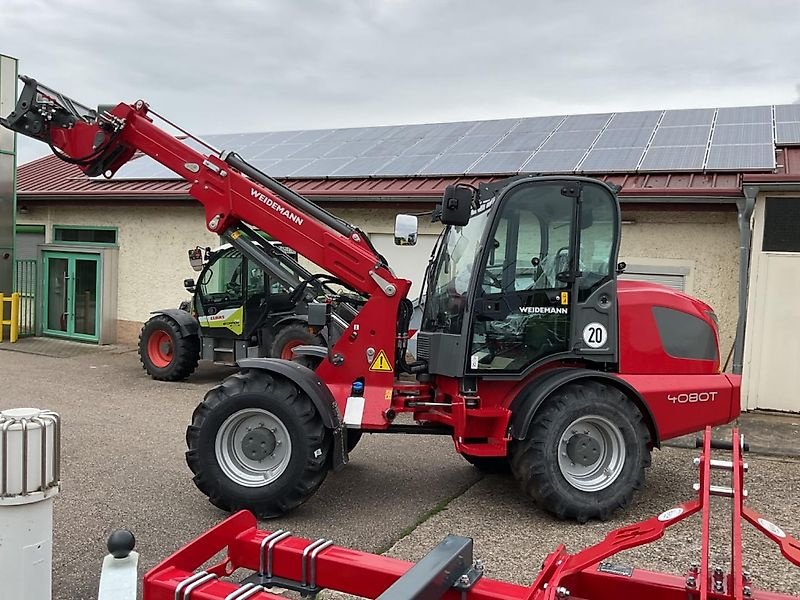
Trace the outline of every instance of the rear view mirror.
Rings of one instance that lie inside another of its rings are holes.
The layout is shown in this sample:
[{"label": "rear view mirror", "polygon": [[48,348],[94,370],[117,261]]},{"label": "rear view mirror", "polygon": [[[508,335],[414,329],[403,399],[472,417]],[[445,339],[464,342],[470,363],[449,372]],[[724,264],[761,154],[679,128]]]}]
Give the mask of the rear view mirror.
[{"label": "rear view mirror", "polygon": [[194,293],[196,289],[196,285],[194,279],[190,278],[184,279],[183,283],[184,287],[188,292],[193,294]]},{"label": "rear view mirror", "polygon": [[471,206],[473,199],[474,190],[470,187],[462,185],[452,185],[446,187],[442,201],[440,219],[443,225],[464,226],[469,222]]},{"label": "rear view mirror", "polygon": [[396,215],[394,237],[394,244],[401,246],[412,246],[417,244],[418,220],[416,216],[404,214]]}]

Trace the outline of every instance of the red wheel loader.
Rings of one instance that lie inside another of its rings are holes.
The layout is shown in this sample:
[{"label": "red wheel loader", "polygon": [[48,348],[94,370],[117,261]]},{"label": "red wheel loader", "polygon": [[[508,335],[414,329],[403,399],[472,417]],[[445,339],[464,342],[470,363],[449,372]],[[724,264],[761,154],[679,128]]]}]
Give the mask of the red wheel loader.
[{"label": "red wheel loader", "polygon": [[[739,378],[721,373],[716,316],[708,304],[659,285],[617,281],[620,211],[615,189],[595,179],[563,176],[523,176],[474,187],[463,185],[448,186],[434,218],[445,227],[429,272],[415,362],[405,361],[412,307],[407,297],[411,282],[396,276],[365,234],[247,163],[237,153],[214,148],[198,151],[153,123],[158,116],[144,101],[89,108],[24,76],[24,86],[13,112],[1,121],[6,127],[49,144],[57,156],[79,166],[88,176],[111,175],[140,151],[190,182],[189,194],[204,206],[207,227],[244,251],[255,227],[317,264],[358,296],[357,313],[338,336],[329,336],[325,346],[296,346],[294,355],[320,358],[315,371],[293,361],[264,358],[239,359],[239,371],[208,392],[195,411],[187,432],[187,461],[199,489],[218,507],[231,511],[247,508],[260,517],[276,517],[302,504],[319,488],[329,471],[342,468],[360,433],[446,435],[452,439],[457,452],[483,470],[508,465],[526,494],[556,517],[581,521],[606,518],[629,502],[643,482],[652,449],[665,440],[733,420],[740,413]],[[320,331],[335,318],[331,302],[311,303],[308,308],[308,325]],[[403,216],[397,220],[396,242],[412,245],[416,239],[416,218]]]}]

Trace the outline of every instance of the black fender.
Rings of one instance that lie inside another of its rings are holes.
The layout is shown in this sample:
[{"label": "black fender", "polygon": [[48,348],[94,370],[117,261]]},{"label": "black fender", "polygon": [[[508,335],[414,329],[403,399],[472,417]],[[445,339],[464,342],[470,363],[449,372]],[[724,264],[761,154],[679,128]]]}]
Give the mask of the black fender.
[{"label": "black fender", "polygon": [[177,323],[181,332],[185,336],[195,335],[199,336],[200,328],[199,322],[189,313],[183,310],[175,308],[170,308],[166,309],[153,311],[149,314],[157,315],[162,314],[171,318]]},{"label": "black fender", "polygon": [[292,351],[295,356],[310,356],[325,359],[328,355],[328,348],[324,346],[310,345],[301,345],[293,348]]},{"label": "black fender", "polygon": [[544,401],[555,391],[566,384],[582,380],[594,380],[614,386],[631,399],[644,416],[651,436],[651,443],[656,447],[660,447],[660,438],[656,422],[647,404],[635,388],[614,374],[578,368],[562,368],[547,372],[537,377],[522,389],[512,402],[510,408],[512,413],[511,428],[511,434],[514,439],[524,439],[535,414]]},{"label": "black fender", "polygon": [[289,380],[309,396],[320,415],[326,428],[331,430],[334,437],[333,470],[337,471],[348,463],[348,456],[344,428],[337,404],[329,388],[314,371],[296,362],[272,358],[246,358],[238,361],[237,365],[243,369],[258,369]]},{"label": "black fender", "polygon": [[281,318],[275,322],[271,327],[276,330],[286,324],[293,323],[307,324],[308,320],[308,316],[306,315],[293,314],[288,316]]}]

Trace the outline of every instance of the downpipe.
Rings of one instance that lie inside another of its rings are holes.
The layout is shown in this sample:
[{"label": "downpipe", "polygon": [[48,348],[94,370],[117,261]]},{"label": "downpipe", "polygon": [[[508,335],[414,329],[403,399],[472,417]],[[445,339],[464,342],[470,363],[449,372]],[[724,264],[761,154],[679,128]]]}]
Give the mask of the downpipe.
[{"label": "downpipe", "polygon": [[751,233],[751,220],[755,205],[755,200],[759,190],[758,186],[743,186],[744,198],[737,200],[739,231],[740,229],[739,261],[738,320],[734,345],[733,374],[742,375],[743,369],[744,341],[746,333],[746,321],[748,305],[748,284],[750,260]]}]

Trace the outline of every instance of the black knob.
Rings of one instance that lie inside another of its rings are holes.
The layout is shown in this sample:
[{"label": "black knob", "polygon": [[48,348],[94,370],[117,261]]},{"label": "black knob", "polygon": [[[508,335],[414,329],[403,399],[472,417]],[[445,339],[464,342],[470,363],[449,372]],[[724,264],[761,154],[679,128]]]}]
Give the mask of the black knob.
[{"label": "black knob", "polygon": [[124,529],[114,530],[109,537],[107,543],[107,547],[110,554],[116,559],[126,558],[134,548],[135,544],[135,537],[131,531]]}]

